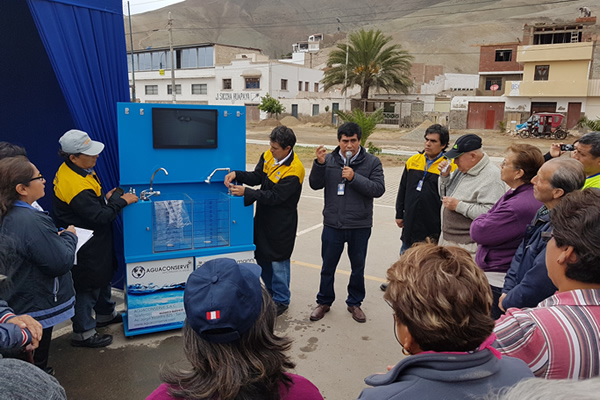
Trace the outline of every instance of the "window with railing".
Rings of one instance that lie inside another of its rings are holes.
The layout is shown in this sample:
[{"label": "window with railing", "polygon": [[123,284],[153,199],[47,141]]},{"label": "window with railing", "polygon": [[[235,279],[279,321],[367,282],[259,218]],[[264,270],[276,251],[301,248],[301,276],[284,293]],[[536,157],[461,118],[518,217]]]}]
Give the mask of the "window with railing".
[{"label": "window with railing", "polygon": [[248,89],[260,89],[260,78],[245,78],[245,88]]},{"label": "window with railing", "polygon": [[158,85],[145,85],[145,94],[148,95],[158,95]]},{"label": "window with railing", "polygon": [[[179,95],[182,93],[181,86],[180,84],[176,84],[175,87],[175,92],[178,96]],[[167,88],[167,94],[172,95],[172,85],[168,85]]]},{"label": "window with railing", "polygon": [[207,84],[192,84],[191,87],[192,95],[206,95],[207,93]]}]

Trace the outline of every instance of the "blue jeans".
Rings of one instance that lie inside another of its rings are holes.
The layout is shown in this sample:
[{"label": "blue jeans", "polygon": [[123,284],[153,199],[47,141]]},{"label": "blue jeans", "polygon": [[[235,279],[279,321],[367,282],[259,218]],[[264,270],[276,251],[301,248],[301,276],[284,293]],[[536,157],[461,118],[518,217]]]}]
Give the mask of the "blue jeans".
[{"label": "blue jeans", "polygon": [[404,241],[401,241],[402,245],[401,244],[400,253],[399,251],[400,256],[407,250],[412,246],[408,246]]},{"label": "blue jeans", "polygon": [[364,273],[368,242],[371,234],[371,228],[349,229],[336,229],[328,226],[324,226],[322,234],[322,256],[323,264],[322,266],[319,293],[317,295],[317,304],[331,305],[335,301],[334,284],[335,273],[339,260],[344,249],[344,243],[348,244],[347,250],[351,265],[351,273],[349,283],[347,288],[348,292],[348,296],[346,302],[347,306],[360,306],[366,294],[364,279]]},{"label": "blue jeans", "polygon": [[290,259],[282,261],[266,261],[257,259],[257,263],[261,266],[262,270],[261,276],[266,288],[271,295],[275,303],[289,305],[291,295],[289,287],[290,287]]},{"label": "blue jeans", "polygon": [[[93,336],[96,332],[96,319],[100,321],[98,322],[107,322],[116,316],[115,306],[115,302],[111,301],[111,285],[101,288],[96,288],[76,291],[75,302],[75,314],[72,319],[73,327],[73,339],[80,340],[85,340]],[[92,317],[92,309],[96,314],[96,318]]]}]

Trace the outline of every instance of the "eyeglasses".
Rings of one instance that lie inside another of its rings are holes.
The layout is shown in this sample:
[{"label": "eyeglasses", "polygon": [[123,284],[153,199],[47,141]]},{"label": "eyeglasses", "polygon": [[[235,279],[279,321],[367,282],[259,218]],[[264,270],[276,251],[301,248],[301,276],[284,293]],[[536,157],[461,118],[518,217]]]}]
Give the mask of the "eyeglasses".
[{"label": "eyeglasses", "polygon": [[548,242],[554,237],[553,232],[554,231],[545,231],[541,233],[541,239],[545,242],[547,243]]},{"label": "eyeglasses", "polygon": [[31,182],[35,180],[41,180],[39,181],[45,180],[45,179],[41,173],[40,172],[39,176],[31,178],[28,182]]}]

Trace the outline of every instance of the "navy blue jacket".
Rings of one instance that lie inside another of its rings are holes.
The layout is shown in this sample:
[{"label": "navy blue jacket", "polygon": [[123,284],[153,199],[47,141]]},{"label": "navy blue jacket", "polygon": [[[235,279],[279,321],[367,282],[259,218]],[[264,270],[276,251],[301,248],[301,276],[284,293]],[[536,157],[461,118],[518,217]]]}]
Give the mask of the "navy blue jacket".
[{"label": "navy blue jacket", "polygon": [[548,276],[545,261],[546,243],[541,236],[542,232],[551,230],[549,215],[543,206],[527,229],[523,240],[517,250],[505,277],[503,292],[507,294],[502,303],[503,309],[513,308],[537,307],[538,303],[554,294],[558,290]]},{"label": "navy blue jacket", "polygon": [[309,177],[310,187],[314,190],[324,189],[324,198],[325,204],[323,212],[324,220],[324,225],[338,229],[347,229],[368,228],[372,227],[373,209],[373,198],[381,197],[385,191],[384,177],[382,165],[379,159],[366,151],[364,147],[360,146],[360,152],[354,161],[349,165],[354,171],[354,178],[345,184],[345,191],[343,196],[338,195],[338,186],[342,181],[342,170],[345,164],[339,153],[339,146],[326,156],[324,164],[319,164],[315,158]]},{"label": "navy blue jacket", "polygon": [[386,374],[375,374],[365,378],[365,383],[375,387],[364,389],[358,398],[362,400],[413,399],[425,400],[430,399],[460,400],[483,397],[491,391],[513,385],[525,378],[533,377],[533,373],[522,360],[506,356],[498,359],[490,350],[486,349],[478,352],[463,354],[440,353],[418,354],[405,358]]},{"label": "navy blue jacket", "polygon": [[1,297],[6,300],[16,314],[28,314],[40,322],[44,328],[53,326],[72,317],[74,313],[74,289],[70,271],[73,266],[77,237],[73,233],[65,231],[60,236],[51,218],[44,212],[39,211],[19,201],[19,205],[13,207],[3,219],[0,229],[8,238],[16,251],[17,263],[8,276],[7,281],[3,283]]}]

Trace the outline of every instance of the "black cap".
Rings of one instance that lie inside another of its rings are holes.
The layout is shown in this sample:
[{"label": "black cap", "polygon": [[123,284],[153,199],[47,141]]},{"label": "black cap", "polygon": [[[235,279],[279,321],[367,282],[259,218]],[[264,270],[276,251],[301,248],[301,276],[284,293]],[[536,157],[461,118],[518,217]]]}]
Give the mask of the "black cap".
[{"label": "black cap", "polygon": [[459,157],[464,153],[476,150],[482,148],[482,139],[478,136],[474,134],[468,134],[464,135],[457,139],[455,143],[450,150],[445,153],[444,156],[449,159],[453,159]]}]

